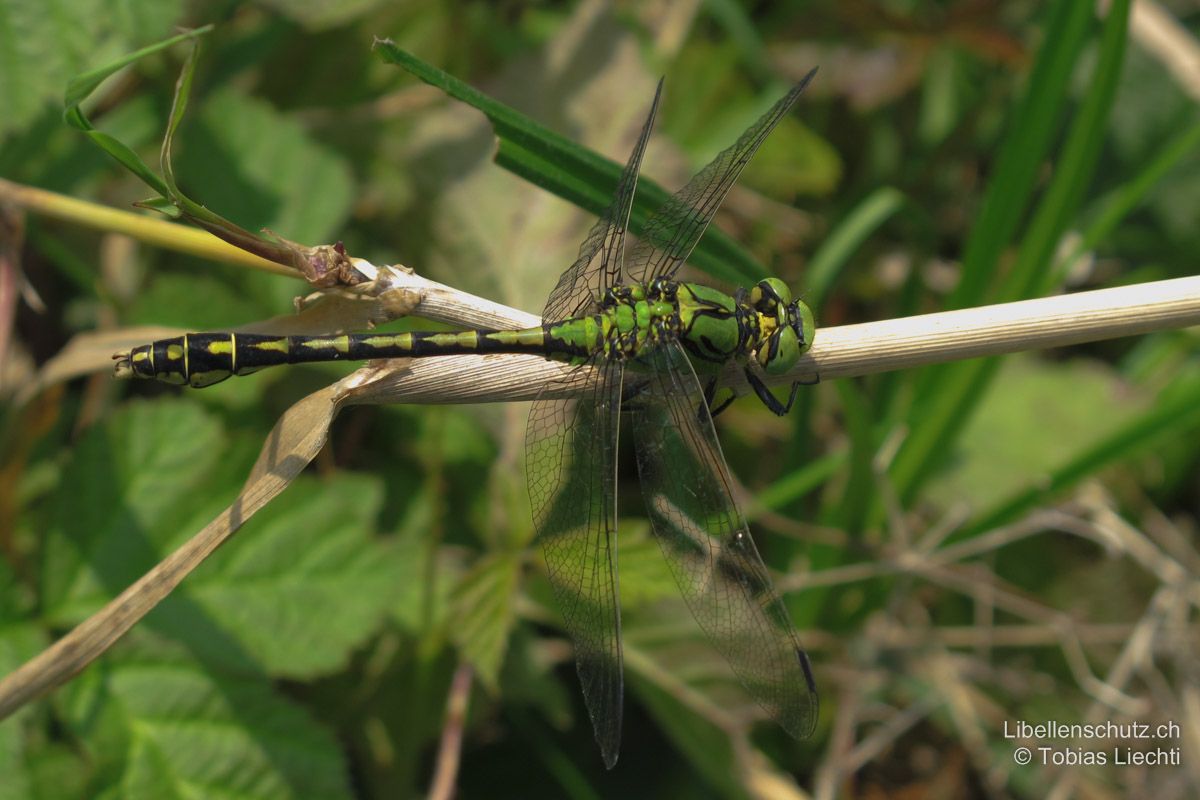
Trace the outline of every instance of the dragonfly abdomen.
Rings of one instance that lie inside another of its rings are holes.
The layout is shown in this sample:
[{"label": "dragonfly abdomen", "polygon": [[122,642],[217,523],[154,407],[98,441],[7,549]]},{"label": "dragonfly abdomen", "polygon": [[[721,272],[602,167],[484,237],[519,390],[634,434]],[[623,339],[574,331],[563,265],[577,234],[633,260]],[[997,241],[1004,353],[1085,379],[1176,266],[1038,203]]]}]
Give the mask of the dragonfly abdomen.
[{"label": "dragonfly abdomen", "polygon": [[200,388],[212,385],[234,375],[245,375],[270,366],[338,360],[357,361],[382,358],[447,356],[464,354],[525,353],[572,360],[586,357],[591,351],[586,349],[578,335],[565,335],[562,326],[583,321],[575,320],[567,323],[516,330],[469,330],[450,332],[413,332],[394,334],[346,334],[323,336],[283,336],[237,333],[191,333],[150,343],[115,355],[117,376],[143,378]]}]

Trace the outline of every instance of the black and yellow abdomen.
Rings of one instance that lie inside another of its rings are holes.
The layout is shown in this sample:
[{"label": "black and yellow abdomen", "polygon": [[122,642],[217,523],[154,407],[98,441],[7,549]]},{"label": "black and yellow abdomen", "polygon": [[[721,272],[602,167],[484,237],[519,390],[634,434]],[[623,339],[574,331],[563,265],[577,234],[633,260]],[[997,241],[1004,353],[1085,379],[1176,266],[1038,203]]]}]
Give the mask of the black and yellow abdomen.
[{"label": "black and yellow abdomen", "polygon": [[574,337],[564,337],[556,325],[518,330],[470,330],[451,332],[415,332],[395,334],[345,334],[325,336],[284,336],[238,333],[192,333],[153,342],[116,355],[116,376],[144,378],[199,388],[212,385],[234,375],[245,375],[270,366],[329,361],[360,361],[379,358],[417,357],[497,353],[525,353],[576,360],[588,357],[591,351]]}]

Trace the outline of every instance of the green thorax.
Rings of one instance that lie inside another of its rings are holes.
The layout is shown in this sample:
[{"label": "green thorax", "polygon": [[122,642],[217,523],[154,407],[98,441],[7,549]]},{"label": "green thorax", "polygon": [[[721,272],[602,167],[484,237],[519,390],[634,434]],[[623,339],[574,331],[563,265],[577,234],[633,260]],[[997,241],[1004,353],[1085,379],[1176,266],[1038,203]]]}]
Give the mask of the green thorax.
[{"label": "green thorax", "polygon": [[658,340],[673,339],[681,342],[697,368],[709,373],[732,360],[745,361],[754,355],[767,372],[777,374],[788,371],[813,339],[812,313],[800,301],[791,301],[788,289],[777,279],[767,279],[748,291],[740,290],[736,297],[702,284],[657,280],[647,284],[623,284],[607,291],[595,314],[548,325],[545,344],[547,357],[578,363],[600,354],[607,358],[634,360]]}]

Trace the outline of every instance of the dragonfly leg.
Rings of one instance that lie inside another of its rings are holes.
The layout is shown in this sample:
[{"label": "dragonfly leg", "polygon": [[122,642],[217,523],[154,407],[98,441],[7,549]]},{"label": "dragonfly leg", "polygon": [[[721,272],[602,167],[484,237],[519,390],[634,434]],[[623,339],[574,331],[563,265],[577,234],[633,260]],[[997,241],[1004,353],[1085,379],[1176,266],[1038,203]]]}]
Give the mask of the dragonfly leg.
[{"label": "dragonfly leg", "polygon": [[703,421],[704,413],[703,415],[704,408],[707,408],[710,417],[714,418],[723,411],[730,406],[737,396],[735,392],[730,391],[730,396],[714,408],[713,404],[718,386],[718,377],[714,376],[705,387],[703,408],[699,409],[697,419]]},{"label": "dragonfly leg", "polygon": [[745,373],[748,382],[760,400],[770,410],[778,416],[785,416],[793,406],[800,385],[799,381],[793,383],[787,403],[783,404],[774,396],[763,382],[750,368],[746,366]]}]

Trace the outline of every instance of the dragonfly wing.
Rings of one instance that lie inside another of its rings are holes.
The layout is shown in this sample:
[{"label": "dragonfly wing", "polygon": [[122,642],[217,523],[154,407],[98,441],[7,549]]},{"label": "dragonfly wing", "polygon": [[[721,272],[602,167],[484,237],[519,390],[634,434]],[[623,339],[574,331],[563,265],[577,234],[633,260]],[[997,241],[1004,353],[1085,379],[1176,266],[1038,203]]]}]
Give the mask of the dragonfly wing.
[{"label": "dragonfly wing", "polygon": [[643,154],[657,113],[662,87],[660,79],[652,106],[633,151],[621,175],[612,203],[603,216],[597,221],[580,247],[578,258],[560,277],[545,305],[542,315],[544,322],[555,322],[583,315],[607,289],[625,281],[622,271],[624,241]]},{"label": "dragonfly wing", "polygon": [[618,433],[623,366],[618,362],[601,362],[581,396],[568,399],[549,398],[565,385],[549,384],[532,407],[526,439],[526,466],[535,526],[546,561],[550,581],[567,630],[574,642],[576,664],[584,698],[605,763],[610,769],[617,760],[621,735],[623,686],[616,560],[616,473],[615,450]]},{"label": "dragonfly wing", "polygon": [[701,628],[727,660],[746,689],[783,728],[798,738],[810,734],[817,720],[818,699],[806,655],[800,647],[787,612],[752,541],[748,527],[730,492],[731,481],[697,377],[678,342],[657,345],[643,357],[651,368],[645,393],[629,403],[641,485],[653,530],[681,592]]},{"label": "dragonfly wing", "polygon": [[814,76],[815,68],[738,138],[734,144],[720,153],[685,186],[653,214],[643,229],[639,243],[632,252],[626,266],[628,275],[636,282],[647,283],[656,277],[671,278],[688,258],[743,169],[772,130],[787,113]]}]

